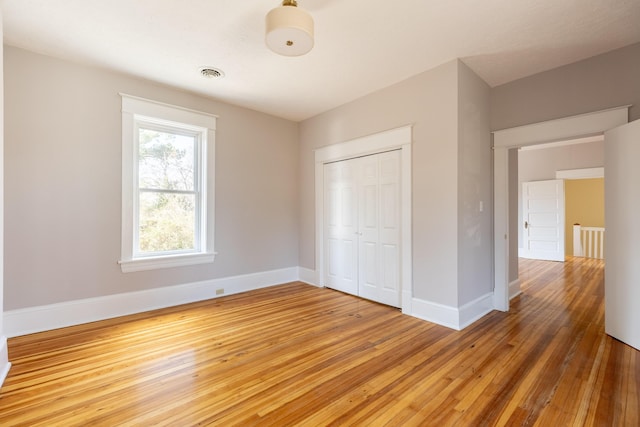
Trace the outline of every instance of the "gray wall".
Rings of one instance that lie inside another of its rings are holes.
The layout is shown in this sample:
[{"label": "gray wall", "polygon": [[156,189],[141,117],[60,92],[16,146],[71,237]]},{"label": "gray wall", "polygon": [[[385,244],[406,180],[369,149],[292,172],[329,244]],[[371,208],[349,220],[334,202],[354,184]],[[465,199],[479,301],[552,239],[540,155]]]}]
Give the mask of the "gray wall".
[{"label": "gray wall", "polygon": [[[4,311],[4,242],[4,146],[4,75],[3,56],[4,47],[3,43],[2,18],[2,12],[0,9],[0,314]],[[0,371],[5,368],[8,358],[7,353],[6,342],[4,336],[4,332],[3,315],[0,316]]]},{"label": "gray wall", "polygon": [[555,172],[561,170],[604,167],[604,141],[594,142],[540,149],[520,150],[518,158],[519,176],[519,184],[521,187],[522,182],[555,179]]},{"label": "gray wall", "polygon": [[630,111],[630,120],[640,119],[640,42],[614,51],[518,80],[493,88],[491,92],[491,130],[497,130],[605,109],[625,105],[634,104]]},{"label": "gray wall", "polygon": [[[79,299],[298,266],[298,124],[124,75],[47,57],[11,47],[5,47],[4,64],[5,90],[5,269],[4,280],[5,310]],[[117,263],[120,257],[121,188],[121,101],[121,92],[219,115],[216,137],[216,176],[215,249],[220,253],[213,264],[123,274]]]},{"label": "gray wall", "polygon": [[[490,100],[491,110],[491,130],[498,130],[625,105],[633,105],[629,113],[630,120],[640,119],[640,42],[626,47],[508,83],[491,89]],[[510,209],[509,224],[521,224],[520,202],[517,210]],[[518,254],[514,248],[510,248],[510,280],[515,280],[513,272]]]},{"label": "gray wall", "polygon": [[493,256],[491,248],[493,247],[492,186],[492,156],[490,134],[490,113],[488,107],[490,92],[489,86],[464,64],[460,63],[459,71],[458,114],[459,135],[458,164],[458,255],[459,298],[457,302],[460,306],[492,291],[493,275]]},{"label": "gray wall", "polygon": [[[490,89],[459,61],[453,61],[298,124],[135,78],[50,58],[11,47],[5,48],[5,253],[4,296],[5,310],[295,266],[315,269],[313,149],[408,124],[413,124],[413,210],[414,296],[456,307],[492,289],[486,277],[491,271],[491,162],[485,128],[500,129],[632,103],[631,119],[640,117],[640,43],[622,49]],[[120,91],[220,115],[217,137],[216,170],[216,248],[219,254],[214,264],[122,275],[116,262],[120,255]],[[479,201],[484,203],[484,212],[479,212]]]},{"label": "gray wall", "polygon": [[[492,290],[487,274],[491,267],[485,264],[484,253],[491,258],[490,221],[492,214],[490,198],[490,157],[488,101],[488,87],[459,61],[452,61],[414,77],[302,122],[300,126],[301,203],[300,208],[300,266],[315,269],[314,149],[409,124],[413,124],[412,175],[413,294],[416,298],[456,307]],[[485,209],[481,215],[477,210],[479,200],[485,200]],[[459,206],[469,204],[463,208],[459,217]]]}]

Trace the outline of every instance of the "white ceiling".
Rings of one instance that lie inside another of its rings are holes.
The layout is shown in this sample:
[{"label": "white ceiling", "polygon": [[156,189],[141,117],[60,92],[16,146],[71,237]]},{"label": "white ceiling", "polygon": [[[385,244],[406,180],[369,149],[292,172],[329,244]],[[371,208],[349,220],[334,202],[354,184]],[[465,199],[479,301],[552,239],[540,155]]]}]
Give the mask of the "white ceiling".
[{"label": "white ceiling", "polygon": [[[315,47],[309,54],[297,58],[278,56],[267,49],[264,42],[264,16],[280,3],[276,0],[0,0],[4,21],[4,40],[6,44],[57,57],[116,70],[174,86],[238,105],[297,121],[308,118],[459,57],[492,87],[640,41],[640,0],[298,0],[298,5],[311,13],[315,22]],[[203,65],[223,69],[225,77],[217,80],[205,79],[198,72]]]}]

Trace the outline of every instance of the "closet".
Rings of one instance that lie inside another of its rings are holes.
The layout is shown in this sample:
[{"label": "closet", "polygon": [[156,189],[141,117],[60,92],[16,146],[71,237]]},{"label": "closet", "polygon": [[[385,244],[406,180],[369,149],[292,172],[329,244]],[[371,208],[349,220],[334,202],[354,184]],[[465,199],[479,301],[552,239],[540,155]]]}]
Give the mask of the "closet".
[{"label": "closet", "polygon": [[325,286],[344,292],[396,307],[401,307],[400,270],[401,157],[399,149],[381,153],[324,164],[324,262],[324,278]]}]

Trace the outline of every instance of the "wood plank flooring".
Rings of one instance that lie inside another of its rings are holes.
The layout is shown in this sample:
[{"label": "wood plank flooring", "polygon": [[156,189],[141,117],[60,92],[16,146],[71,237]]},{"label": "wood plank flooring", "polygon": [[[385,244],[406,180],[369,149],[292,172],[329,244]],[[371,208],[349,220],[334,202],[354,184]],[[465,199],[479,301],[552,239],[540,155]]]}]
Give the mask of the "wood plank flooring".
[{"label": "wood plank flooring", "polygon": [[195,425],[254,426],[332,425],[395,426],[640,426],[640,352],[603,334],[603,262],[576,258],[564,263],[521,261],[522,295],[513,299],[510,313],[493,312],[460,333],[401,314],[398,310],[326,289],[294,283],[188,305],[10,339],[8,345],[13,366],[0,393],[0,426],[53,426],[191,426]]}]

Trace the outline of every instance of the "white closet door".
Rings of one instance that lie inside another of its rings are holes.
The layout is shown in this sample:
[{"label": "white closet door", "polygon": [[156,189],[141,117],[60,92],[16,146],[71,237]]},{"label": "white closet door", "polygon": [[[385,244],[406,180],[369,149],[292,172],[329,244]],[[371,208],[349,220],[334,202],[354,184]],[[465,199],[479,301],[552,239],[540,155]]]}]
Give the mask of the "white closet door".
[{"label": "white closet door", "polygon": [[351,161],[344,161],[324,165],[325,218],[325,283],[328,287],[351,294],[358,295],[357,272],[357,220],[356,163]]},{"label": "white closet door", "polygon": [[359,203],[359,254],[359,296],[396,307],[400,307],[399,241],[400,231],[399,222],[400,192],[400,151],[391,152],[360,158]]},{"label": "white closet door", "polygon": [[329,287],[389,305],[401,307],[400,290],[400,151],[393,151],[325,165],[325,261],[325,283]]}]

